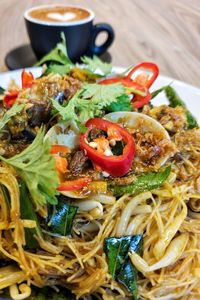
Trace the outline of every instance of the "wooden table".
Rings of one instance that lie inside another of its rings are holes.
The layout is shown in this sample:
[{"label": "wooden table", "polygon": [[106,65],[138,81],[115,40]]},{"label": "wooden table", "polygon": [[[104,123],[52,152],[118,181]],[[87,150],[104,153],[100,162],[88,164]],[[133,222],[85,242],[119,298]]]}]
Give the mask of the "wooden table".
[{"label": "wooden table", "polygon": [[96,15],[95,22],[108,22],[113,26],[116,34],[116,38],[110,50],[112,57],[113,64],[120,66],[129,66],[145,60],[155,61],[159,66],[161,73],[184,81],[200,87],[200,0],[114,0],[61,0],[57,1],[45,0],[0,0],[0,71],[5,71],[6,67],[4,63],[4,59],[7,52],[15,47],[28,42],[28,39],[24,24],[23,13],[29,7],[42,4],[53,3],[63,3],[74,4],[90,8],[95,11]]}]

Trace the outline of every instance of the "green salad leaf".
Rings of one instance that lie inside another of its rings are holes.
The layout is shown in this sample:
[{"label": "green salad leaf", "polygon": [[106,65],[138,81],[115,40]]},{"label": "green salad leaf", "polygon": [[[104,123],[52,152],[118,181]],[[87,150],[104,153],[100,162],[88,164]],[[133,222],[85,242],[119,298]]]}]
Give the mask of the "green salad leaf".
[{"label": "green salad leaf", "polygon": [[54,157],[50,154],[50,150],[51,146],[50,141],[47,139],[44,140],[44,136],[45,132],[43,128],[40,128],[36,137],[32,144],[28,146],[25,150],[18,154],[10,158],[5,158],[0,155],[0,159],[6,162],[6,163],[15,167],[18,173],[27,186],[33,200],[36,206],[46,204],[47,201],[51,204],[57,204],[57,200],[56,195],[58,194],[56,190],[59,184],[58,175],[55,169],[55,162]]},{"label": "green salad leaf", "polygon": [[42,234],[39,222],[32,203],[29,197],[25,182],[22,182],[20,186],[20,208],[21,218],[23,219],[30,220],[34,220],[36,223],[36,228],[25,228],[25,233],[26,247],[30,249],[38,249],[39,245],[37,240],[36,240],[34,236],[36,235],[41,236]]},{"label": "green salad leaf", "polygon": [[128,255],[129,251],[134,251],[138,254],[141,255],[143,244],[143,239],[142,235],[136,235],[132,236],[112,237],[105,238],[104,249],[108,259],[108,266],[109,272],[112,276],[112,278],[122,283],[133,296],[133,299],[137,300],[137,271],[132,264]]},{"label": "green salad leaf", "polygon": [[107,85],[93,84],[85,84],[82,89],[77,92],[68,103],[65,107],[61,106],[56,100],[52,99],[53,106],[59,113],[64,121],[74,120],[79,121],[84,124],[88,119],[95,117],[101,116],[102,112],[102,109],[109,106],[112,103],[117,102],[118,98],[119,97],[125,94],[125,89],[121,83],[114,84]]},{"label": "green salad leaf", "polygon": [[73,66],[73,64],[68,56],[66,44],[66,41],[64,32],[61,32],[61,42],[58,43],[55,48],[51,50],[51,51],[35,64],[35,66],[39,66],[47,62],[55,63],[53,64],[55,69],[55,66],[61,64],[59,65],[69,66]]},{"label": "green salad leaf", "polygon": [[111,73],[112,69],[112,65],[109,63],[104,62],[95,55],[92,58],[85,56],[82,57],[81,60],[86,66],[90,71],[94,72],[99,71],[105,75],[107,75]]},{"label": "green salad leaf", "polygon": [[77,212],[78,208],[77,206],[73,206],[68,204],[64,198],[63,200],[60,196],[57,206],[52,206],[49,208],[48,217],[48,226],[51,231],[52,232],[63,236],[70,235],[73,223],[74,218]]},{"label": "green salad leaf", "polygon": [[0,130],[10,121],[12,117],[21,112],[25,106],[25,104],[19,104],[15,103],[10,109],[6,111],[2,118],[1,120],[0,118]]},{"label": "green salad leaf", "polygon": [[185,108],[186,110],[186,115],[188,127],[188,129],[192,129],[193,128],[198,127],[198,124],[196,119],[195,118],[187,108],[186,104],[184,102],[179,96],[176,92],[171,86],[167,86],[165,89],[166,96],[169,101],[171,107],[175,107],[180,106]]},{"label": "green salad leaf", "polygon": [[130,194],[138,194],[145,191],[148,191],[159,188],[166,180],[170,174],[171,170],[171,166],[167,166],[163,171],[159,172],[150,172],[140,176],[132,183],[128,185],[115,186],[110,189],[113,191],[114,196],[120,196],[127,193]]}]

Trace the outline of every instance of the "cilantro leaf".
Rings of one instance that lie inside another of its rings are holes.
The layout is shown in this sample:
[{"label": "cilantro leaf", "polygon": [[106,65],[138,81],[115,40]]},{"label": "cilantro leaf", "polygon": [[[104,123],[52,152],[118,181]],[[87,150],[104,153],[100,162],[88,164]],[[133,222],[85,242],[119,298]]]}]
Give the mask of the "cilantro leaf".
[{"label": "cilantro leaf", "polygon": [[52,98],[53,107],[59,112],[63,119],[63,120],[68,121],[74,119],[75,121],[79,121],[84,124],[87,120],[91,118],[100,116],[102,113],[102,109],[117,101],[120,96],[125,94],[125,89],[121,83],[114,84],[107,85],[93,84],[85,84],[82,89],[77,92],[68,103],[67,106],[63,107],[56,101]]},{"label": "cilantro leaf", "polygon": [[36,206],[43,205],[47,202],[51,202],[51,204],[57,204],[57,199],[55,196],[58,194],[56,190],[58,186],[59,182],[58,175],[55,169],[55,162],[53,156],[49,153],[51,146],[49,139],[44,140],[44,130],[45,129],[41,128],[32,144],[19,154],[7,159],[1,156],[0,155],[0,159],[11,165],[16,168],[19,175],[25,182],[28,188],[32,198]]},{"label": "cilantro leaf", "polygon": [[61,42],[58,43],[54,49],[53,49],[39,61],[34,65],[37,66],[38,66],[50,61],[53,62],[63,65],[68,65],[73,66],[73,64],[68,56],[65,37],[64,32],[61,32]]},{"label": "cilantro leaf", "polygon": [[126,94],[119,96],[117,100],[118,101],[111,103],[107,108],[106,106],[106,110],[110,112],[125,111],[131,111],[132,109],[131,105],[131,101],[128,95]]},{"label": "cilantro leaf", "polygon": [[105,75],[107,75],[111,73],[112,69],[112,65],[110,63],[106,63],[104,62],[95,55],[94,54],[93,58],[92,58],[85,56],[82,57],[81,60],[86,66],[89,70],[93,72],[98,71],[102,72]]},{"label": "cilantro leaf", "polygon": [[25,106],[25,104],[15,104],[5,113],[0,121],[0,131],[10,120],[10,119],[18,113],[22,111]]},{"label": "cilantro leaf", "polygon": [[70,64],[62,65],[54,63],[50,63],[50,65],[45,69],[44,70],[44,71],[42,75],[45,76],[51,73],[58,74],[62,75],[69,74],[70,70],[71,72],[72,65]]}]

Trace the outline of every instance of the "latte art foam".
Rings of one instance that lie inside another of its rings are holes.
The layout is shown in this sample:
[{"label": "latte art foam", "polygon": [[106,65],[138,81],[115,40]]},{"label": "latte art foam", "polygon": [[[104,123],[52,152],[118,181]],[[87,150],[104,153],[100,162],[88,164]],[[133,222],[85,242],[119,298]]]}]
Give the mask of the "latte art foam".
[{"label": "latte art foam", "polygon": [[65,22],[70,21],[74,19],[76,19],[76,14],[68,12],[66,13],[60,14],[62,13],[51,12],[53,13],[49,13],[47,14],[48,18],[61,22]]},{"label": "latte art foam", "polygon": [[81,8],[75,7],[56,6],[54,7],[49,6],[49,7],[40,8],[34,9],[29,12],[29,16],[32,18],[42,21],[49,22],[74,22],[86,19],[90,16],[90,13],[86,10]]}]

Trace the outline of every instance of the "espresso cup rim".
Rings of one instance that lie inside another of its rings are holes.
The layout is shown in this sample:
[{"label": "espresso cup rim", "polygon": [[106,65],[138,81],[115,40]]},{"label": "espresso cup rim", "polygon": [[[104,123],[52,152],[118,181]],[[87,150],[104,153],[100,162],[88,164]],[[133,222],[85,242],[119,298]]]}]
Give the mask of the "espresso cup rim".
[{"label": "espresso cup rim", "polygon": [[[83,7],[76,5],[55,4],[47,4],[45,5],[40,5],[32,7],[28,9],[24,12],[24,18],[29,21],[33,23],[35,23],[39,25],[55,26],[59,27],[64,26],[74,26],[84,24],[89,22],[93,20],[95,16],[95,14],[91,9]],[[44,21],[34,18],[32,18],[29,14],[32,10],[36,10],[40,8],[47,8],[50,7],[68,7],[79,8],[85,10],[90,13],[89,17],[86,18],[81,20],[68,22],[59,22],[54,21],[48,22],[49,21]]]}]

